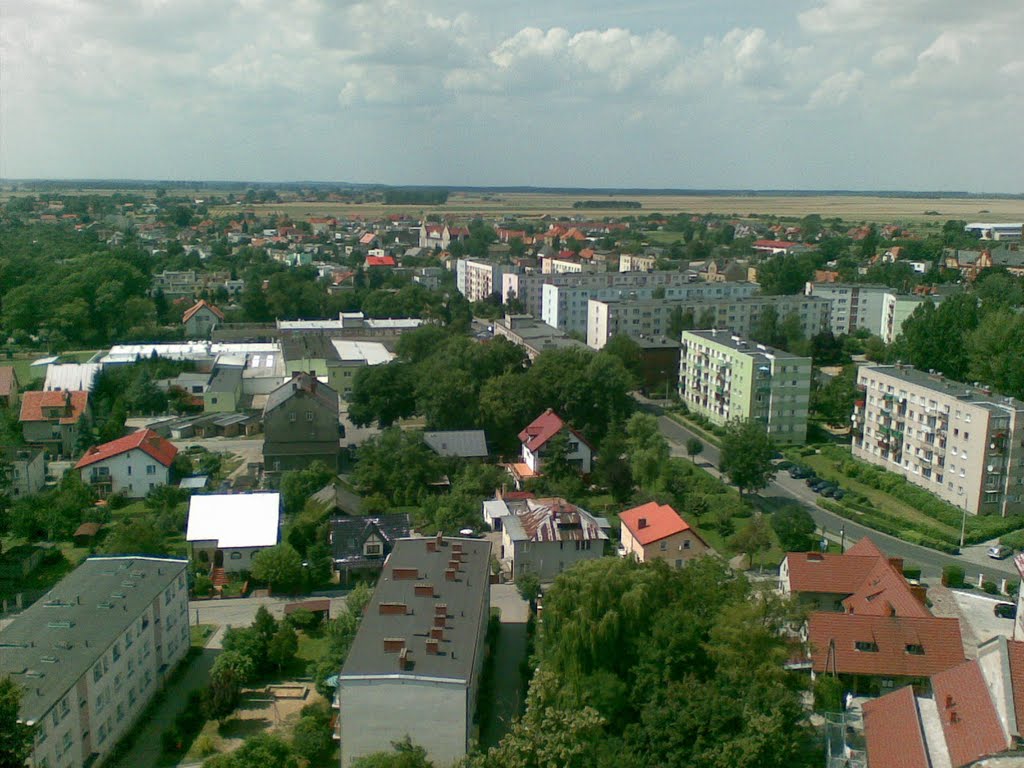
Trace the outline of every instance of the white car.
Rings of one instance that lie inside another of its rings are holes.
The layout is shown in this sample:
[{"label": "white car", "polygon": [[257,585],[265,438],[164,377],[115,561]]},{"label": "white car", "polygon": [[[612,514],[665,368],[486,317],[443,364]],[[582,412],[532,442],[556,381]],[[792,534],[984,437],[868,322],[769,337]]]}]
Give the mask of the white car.
[{"label": "white car", "polygon": [[1004,559],[1012,554],[1012,550],[1007,546],[999,544],[988,548],[987,555],[991,558],[999,560]]}]

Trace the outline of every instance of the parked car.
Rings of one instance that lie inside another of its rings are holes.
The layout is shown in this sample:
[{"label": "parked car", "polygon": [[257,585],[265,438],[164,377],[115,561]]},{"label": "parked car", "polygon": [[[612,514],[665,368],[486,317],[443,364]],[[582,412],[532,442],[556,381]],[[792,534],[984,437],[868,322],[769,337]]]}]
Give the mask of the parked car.
[{"label": "parked car", "polygon": [[1009,557],[1012,553],[1012,549],[1004,545],[1000,544],[988,548],[987,555],[991,558],[1001,560]]},{"label": "parked car", "polygon": [[994,605],[994,615],[999,618],[1014,619],[1016,618],[1017,606],[1012,603],[999,602]]},{"label": "parked car", "polygon": [[814,489],[814,487],[823,483],[828,482],[814,475],[810,475],[805,481],[806,485],[810,488]]},{"label": "parked car", "polygon": [[836,493],[839,491],[838,487],[832,484],[826,484],[825,486],[821,487],[819,491],[822,496],[829,498],[835,498]]},{"label": "parked car", "polygon": [[775,466],[777,470],[788,470],[796,466],[791,462],[787,460],[783,460],[775,462]]},{"label": "parked car", "polygon": [[843,499],[845,495],[845,491],[840,488],[836,488],[831,497],[838,501]]},{"label": "parked car", "polygon": [[791,478],[796,479],[801,479],[807,477],[809,473],[809,469],[798,464],[791,466],[788,471]]}]

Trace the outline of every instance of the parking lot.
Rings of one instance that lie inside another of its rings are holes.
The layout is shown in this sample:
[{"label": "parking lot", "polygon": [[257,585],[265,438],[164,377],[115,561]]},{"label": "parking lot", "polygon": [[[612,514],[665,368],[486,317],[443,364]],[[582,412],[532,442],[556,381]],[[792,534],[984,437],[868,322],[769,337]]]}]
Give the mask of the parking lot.
[{"label": "parking lot", "polygon": [[[952,590],[960,616],[961,622],[965,623],[979,645],[999,635],[1012,639],[1016,622],[1012,619],[996,617],[993,610],[997,603],[1013,601],[1005,597],[1000,598],[980,592]],[[1018,632],[1019,636],[1024,640],[1024,635]]]}]

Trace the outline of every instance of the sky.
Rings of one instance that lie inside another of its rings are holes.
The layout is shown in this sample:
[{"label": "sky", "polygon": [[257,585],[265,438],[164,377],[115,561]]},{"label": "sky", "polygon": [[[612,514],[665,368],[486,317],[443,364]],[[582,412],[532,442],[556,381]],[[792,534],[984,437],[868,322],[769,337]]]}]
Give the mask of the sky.
[{"label": "sky", "polygon": [[1024,193],[1024,1],[1015,0],[373,0],[4,0],[0,5],[0,178],[167,179],[257,181],[307,180],[394,184],[720,189],[944,190]]}]

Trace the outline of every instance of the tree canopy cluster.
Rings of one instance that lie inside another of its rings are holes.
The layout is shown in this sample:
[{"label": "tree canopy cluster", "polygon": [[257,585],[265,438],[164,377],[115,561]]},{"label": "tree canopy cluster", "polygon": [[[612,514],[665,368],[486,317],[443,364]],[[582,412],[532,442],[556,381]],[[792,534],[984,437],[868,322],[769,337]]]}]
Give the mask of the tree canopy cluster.
[{"label": "tree canopy cluster", "polygon": [[558,577],[544,599],[544,631],[539,636],[539,665],[531,683],[525,714],[495,748],[469,762],[470,768],[529,768],[558,765],[568,768],[599,766],[688,768],[695,765],[717,768],[767,768],[806,765],[810,735],[800,697],[807,679],[782,669],[789,652],[782,630],[792,618],[790,606],[767,594],[753,595],[751,585],[716,559],[703,558],[678,571],[659,563],[641,564],[633,560],[606,558],[582,563]]}]

